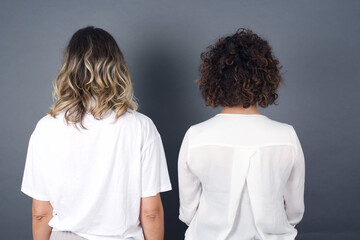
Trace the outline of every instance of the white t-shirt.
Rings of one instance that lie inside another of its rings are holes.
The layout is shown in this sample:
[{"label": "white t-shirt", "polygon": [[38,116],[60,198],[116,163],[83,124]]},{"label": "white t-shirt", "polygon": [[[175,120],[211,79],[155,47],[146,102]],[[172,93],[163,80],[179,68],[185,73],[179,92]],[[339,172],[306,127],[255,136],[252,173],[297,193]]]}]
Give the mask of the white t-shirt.
[{"label": "white t-shirt", "polygon": [[103,120],[96,120],[91,114],[87,114],[84,119],[84,124],[87,130],[82,129],[78,130],[72,126],[66,124],[63,113],[54,118],[48,115],[40,120],[30,138],[22,184],[21,191],[35,199],[50,202],[54,209],[53,216],[49,224],[56,231],[71,231],[90,240],[112,240],[129,239],[140,240],[144,239],[139,219],[140,203],[142,197],[154,196],[160,192],[171,190],[171,186],[162,142],[159,134],[151,119],[137,112],[126,112],[116,121],[114,112],[109,111]]},{"label": "white t-shirt", "polygon": [[219,114],[209,120],[193,126],[186,133],[180,151],[178,163],[180,203],[180,219],[189,226],[186,232],[185,240],[216,240],[220,239],[235,240],[261,239],[266,240],[293,240],[298,233],[294,227],[302,218],[304,211],[304,189],[305,167],[304,157],[299,140],[292,126],[272,120],[263,115],[255,114]]}]

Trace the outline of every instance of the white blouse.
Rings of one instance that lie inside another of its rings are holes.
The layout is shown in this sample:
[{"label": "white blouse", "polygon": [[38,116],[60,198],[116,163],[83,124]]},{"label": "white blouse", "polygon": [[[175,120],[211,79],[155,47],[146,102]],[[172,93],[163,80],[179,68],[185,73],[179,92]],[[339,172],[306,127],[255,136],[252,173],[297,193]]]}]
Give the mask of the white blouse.
[{"label": "white blouse", "polygon": [[255,114],[219,114],[204,122],[190,127],[185,136],[180,150],[178,163],[180,206],[180,219],[189,226],[185,235],[185,240],[233,240],[265,239],[288,240],[296,238],[297,231],[294,227],[302,219],[304,211],[304,186],[305,168],[304,157],[299,140],[292,126],[272,120],[263,115]]},{"label": "white blouse", "polygon": [[48,115],[40,120],[31,136],[29,144],[21,191],[35,199],[50,202],[53,207],[53,217],[49,223],[54,231],[71,231],[89,240],[120,240],[124,239],[143,240],[144,237],[139,219],[140,206],[141,198],[155,195],[160,192],[167,191],[171,188],[163,146],[160,136],[151,119],[137,112],[125,112],[117,121],[114,112],[110,111],[103,120],[98,120],[88,113],[83,120],[87,130],[81,129],[80,131],[65,123],[63,113],[54,118]]}]

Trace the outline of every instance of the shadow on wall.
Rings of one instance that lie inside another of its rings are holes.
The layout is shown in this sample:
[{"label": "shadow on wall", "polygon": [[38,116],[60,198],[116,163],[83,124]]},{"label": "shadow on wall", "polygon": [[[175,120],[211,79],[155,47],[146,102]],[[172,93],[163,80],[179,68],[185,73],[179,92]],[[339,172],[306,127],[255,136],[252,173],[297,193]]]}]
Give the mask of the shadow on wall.
[{"label": "shadow on wall", "polygon": [[162,194],[162,198],[165,212],[165,239],[183,239],[184,233],[186,226],[178,218],[179,201],[178,196],[177,171],[177,158],[181,143],[186,130],[192,124],[191,119],[193,119],[196,112],[194,107],[191,103],[192,99],[191,93],[188,88],[195,88],[194,83],[194,77],[191,70],[196,70],[197,66],[193,64],[189,61],[186,47],[176,39],[166,39],[166,34],[160,34],[161,38],[146,39],[146,44],[142,45],[134,57],[132,76],[134,83],[135,93],[139,102],[139,112],[143,113],[152,119],[161,135],[166,154],[169,172],[172,184],[173,190],[167,193]]}]

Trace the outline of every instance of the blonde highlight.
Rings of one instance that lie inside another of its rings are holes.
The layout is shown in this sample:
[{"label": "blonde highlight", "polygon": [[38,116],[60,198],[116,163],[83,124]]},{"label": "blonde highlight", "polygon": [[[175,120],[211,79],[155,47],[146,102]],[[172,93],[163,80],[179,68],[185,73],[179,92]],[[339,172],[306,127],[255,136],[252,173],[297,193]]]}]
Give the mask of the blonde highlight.
[{"label": "blonde highlight", "polygon": [[66,122],[75,126],[79,123],[82,128],[86,129],[83,123],[83,119],[86,113],[90,113],[97,119],[102,119],[109,110],[115,111],[116,119],[129,109],[136,111],[138,106],[134,96],[133,88],[129,71],[124,59],[122,52],[111,35],[102,29],[91,27],[87,27],[78,31],[74,34],[67,47],[63,57],[62,66],[55,78],[53,96],[56,101],[51,108],[50,115],[55,118],[59,112],[64,111]]}]

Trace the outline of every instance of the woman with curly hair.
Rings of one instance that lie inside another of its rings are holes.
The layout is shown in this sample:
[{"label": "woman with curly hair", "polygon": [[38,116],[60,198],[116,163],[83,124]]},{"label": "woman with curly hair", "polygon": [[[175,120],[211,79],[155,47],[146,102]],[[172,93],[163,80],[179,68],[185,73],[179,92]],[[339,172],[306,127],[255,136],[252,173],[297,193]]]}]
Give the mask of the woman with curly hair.
[{"label": "woman with curly hair", "polygon": [[64,54],[62,66],[55,79],[54,88],[55,104],[51,107],[51,112],[39,121],[30,138],[21,191],[33,198],[33,240],[86,240],[163,239],[164,234],[163,209],[159,192],[171,190],[165,156],[160,136],[151,119],[137,112],[137,104],[134,98],[130,74],[122,53],[113,37],[101,28],[87,27],[77,31],[72,37]]},{"label": "woman with curly hair", "polygon": [[201,76],[198,81],[200,90],[207,106],[214,107],[221,106],[223,111],[206,121],[190,127],[186,133],[180,150],[178,164],[180,204],[180,219],[189,226],[185,235],[186,240],[228,240],[271,239],[286,240],[295,239],[297,232],[294,226],[301,221],[304,211],[304,188],[305,168],[304,157],[300,143],[294,128],[290,125],[272,120],[258,112],[257,106],[264,108],[275,103],[278,96],[277,90],[281,83],[279,62],[274,56],[268,42],[248,29],[240,29],[235,34],[222,38],[201,55],[202,63],[200,67]]}]

